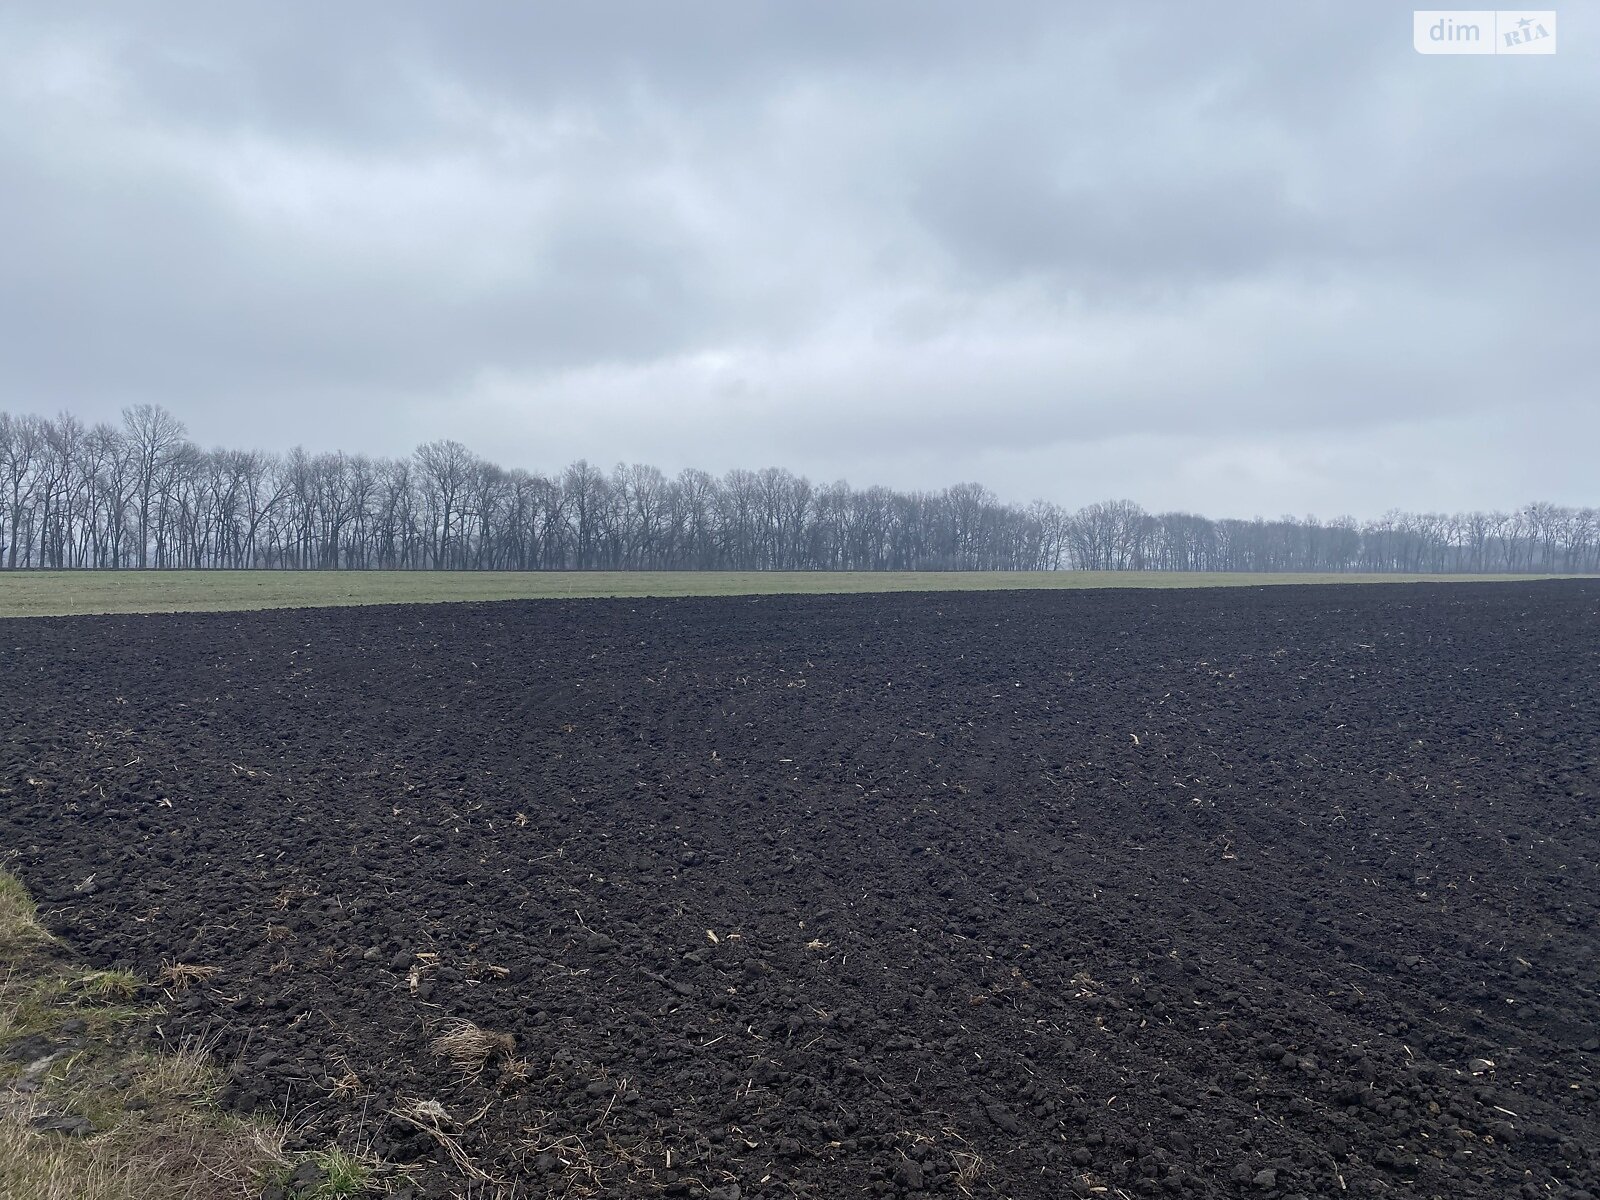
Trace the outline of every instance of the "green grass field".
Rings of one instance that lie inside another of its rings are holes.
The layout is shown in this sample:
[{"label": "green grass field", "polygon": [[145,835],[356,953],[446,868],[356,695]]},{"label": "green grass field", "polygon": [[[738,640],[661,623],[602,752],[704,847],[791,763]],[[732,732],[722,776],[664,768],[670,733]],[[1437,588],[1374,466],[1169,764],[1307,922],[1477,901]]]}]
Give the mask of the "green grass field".
[{"label": "green grass field", "polygon": [[664,572],[434,573],[430,572],[150,571],[0,571],[0,616],[28,616],[228,610],[546,598],[726,595],[1004,589],[1070,589],[1116,587],[1204,587],[1331,583],[1465,582],[1549,577],[1515,576],[1463,576],[1169,573],[1159,572]]}]

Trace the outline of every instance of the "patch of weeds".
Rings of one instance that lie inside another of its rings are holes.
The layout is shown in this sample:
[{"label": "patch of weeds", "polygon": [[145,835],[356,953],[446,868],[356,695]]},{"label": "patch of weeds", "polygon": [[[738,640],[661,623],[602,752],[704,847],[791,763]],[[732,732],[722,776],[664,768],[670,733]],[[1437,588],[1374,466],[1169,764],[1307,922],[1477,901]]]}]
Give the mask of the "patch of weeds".
[{"label": "patch of weeds", "polygon": [[[74,978],[60,970],[49,960],[37,955],[9,954],[0,977],[0,1052],[6,1051],[31,1038],[60,1038],[65,1028],[75,1028],[77,1037],[106,1038],[134,1021],[161,1014],[160,1006],[139,1006],[124,1004],[79,1004]],[[20,1072],[22,1064],[0,1057],[0,1085]]]},{"label": "patch of weeds", "polygon": [[104,1036],[135,1021],[149,1019],[161,1015],[166,1011],[162,1005],[113,1005],[78,1008],[71,1010],[78,1018],[84,1021],[88,1032],[92,1036]]},{"label": "patch of weeds", "polygon": [[0,980],[0,1050],[5,1050],[28,1038],[49,1034],[69,1017],[63,1014],[63,989],[61,980],[53,977],[40,978],[28,970],[26,962],[9,961]]},{"label": "patch of weeds", "polygon": [[[136,1035],[140,1022],[162,1012],[160,1005],[132,1003],[145,991],[127,970],[84,971],[40,925],[26,888],[0,868],[0,1049],[12,1052],[0,1060],[0,1197],[36,1200],[192,1200],[259,1196],[270,1181],[279,1180],[281,1193],[296,1200],[350,1200],[372,1190],[378,1160],[334,1149],[296,1160],[285,1153],[286,1123],[228,1116],[211,1105],[223,1077],[211,1060],[211,1044],[192,1038],[158,1053],[149,1052]],[[176,990],[208,980],[215,971],[169,962],[163,981]],[[76,1123],[78,1137],[35,1129],[35,1121]],[[287,1189],[298,1161],[307,1164],[303,1189]]]},{"label": "patch of weeds", "polygon": [[9,952],[21,948],[49,943],[54,940],[39,920],[33,900],[27,890],[17,878],[6,871],[0,869],[0,950]]},{"label": "patch of weeds", "polygon": [[119,969],[90,971],[75,981],[75,988],[78,993],[89,1000],[102,1004],[125,1003],[134,1000],[140,992],[140,982],[130,971]]},{"label": "patch of weeds", "polygon": [[312,1159],[324,1177],[313,1190],[296,1200],[349,1200],[366,1192],[373,1179],[373,1169],[371,1163],[338,1148],[312,1155]]},{"label": "patch of weeds", "polygon": [[260,1180],[283,1161],[281,1136],[271,1125],[223,1125],[198,1110],[166,1112],[157,1119],[130,1113],[122,1123],[84,1138],[67,1138],[35,1132],[29,1125],[35,1110],[9,1108],[0,1120],[0,1195],[42,1200],[197,1200],[202,1197],[259,1195]]},{"label": "patch of weeds", "polygon": [[271,1174],[263,1195],[286,1200],[355,1200],[360,1197],[382,1195],[387,1189],[378,1183],[379,1160],[374,1156],[349,1152],[341,1148],[330,1149],[298,1156],[284,1163]]},{"label": "patch of weeds", "polygon": [[187,1038],[158,1053],[143,1052],[138,1055],[136,1077],[144,1096],[153,1100],[162,1096],[178,1097],[193,1102],[210,1104],[223,1084],[223,1075],[212,1060],[213,1042],[204,1038]]}]

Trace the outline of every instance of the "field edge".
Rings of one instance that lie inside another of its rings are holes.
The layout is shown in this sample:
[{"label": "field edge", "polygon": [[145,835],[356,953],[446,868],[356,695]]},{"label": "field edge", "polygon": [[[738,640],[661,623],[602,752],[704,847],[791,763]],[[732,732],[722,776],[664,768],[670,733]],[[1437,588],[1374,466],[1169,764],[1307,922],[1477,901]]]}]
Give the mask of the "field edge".
[{"label": "field edge", "polygon": [[1341,584],[1512,583],[1600,576],[1545,575],[1230,573],[1133,571],[989,572],[445,572],[397,571],[38,571],[0,571],[0,618],[205,612],[525,600],[791,595],[846,595],[879,593],[1055,590],[1239,588]]}]

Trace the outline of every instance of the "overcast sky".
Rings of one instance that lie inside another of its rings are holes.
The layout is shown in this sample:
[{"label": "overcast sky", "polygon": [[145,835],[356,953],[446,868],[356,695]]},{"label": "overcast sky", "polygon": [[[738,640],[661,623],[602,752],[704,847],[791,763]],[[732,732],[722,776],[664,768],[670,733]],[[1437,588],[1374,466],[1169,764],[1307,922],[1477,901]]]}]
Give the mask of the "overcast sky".
[{"label": "overcast sky", "polygon": [[200,443],[399,454],[448,436],[501,463],[551,471],[576,458],[713,469],[783,465],[822,480],[928,488],[975,478],[1009,499],[1081,504],[1108,496],[1226,516],[1506,507],[1535,498],[1599,504],[1600,4],[1563,5],[1555,57],[1426,56],[1412,50],[1411,6],[1343,0],[1212,4],[823,0],[717,2],[65,4],[41,0],[0,9],[0,408],[107,419],[133,401],[167,405]]}]

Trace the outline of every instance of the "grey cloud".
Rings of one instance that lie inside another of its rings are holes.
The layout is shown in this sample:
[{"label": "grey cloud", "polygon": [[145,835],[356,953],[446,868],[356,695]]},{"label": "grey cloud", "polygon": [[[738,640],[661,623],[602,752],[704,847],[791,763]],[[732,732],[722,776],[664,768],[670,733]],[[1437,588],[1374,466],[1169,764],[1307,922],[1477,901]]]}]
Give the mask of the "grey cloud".
[{"label": "grey cloud", "polygon": [[1289,195],[1284,180],[1264,168],[1231,168],[1209,177],[1191,175],[1186,162],[1140,179],[1140,172],[1111,172],[1084,179],[1067,166],[1054,168],[1040,155],[955,155],[940,174],[923,182],[915,210],[958,268],[981,279],[1041,276],[1069,290],[1096,296],[1148,296],[1149,289],[1179,288],[1274,270],[1290,261],[1334,252],[1333,236]]},{"label": "grey cloud", "polygon": [[[403,452],[421,438],[459,434],[487,453],[548,467],[579,455],[717,467],[778,461],[818,476],[933,487],[992,469],[1057,501],[1086,501],[1102,453],[1121,456],[1122,494],[1168,494],[1192,509],[1233,492],[1245,462],[1262,511],[1302,508],[1288,463],[1312,463],[1315,438],[1335,448],[1302,472],[1320,507],[1430,506],[1401,460],[1345,452],[1434,433],[1451,459],[1429,481],[1525,477],[1532,446],[1497,425],[1512,408],[1591,440],[1600,433],[1588,332],[1594,326],[1600,84],[1578,19],[1553,60],[1424,59],[1409,48],[1409,12],[1376,3],[1094,6],[1045,3],[642,3],[269,5],[13,6],[0,30],[20,53],[0,75],[0,211],[9,244],[0,290],[0,393],[4,407],[108,416],[135,399],[168,404],[201,439]],[[1578,459],[1550,455],[1549,486],[1580,490]]]}]

